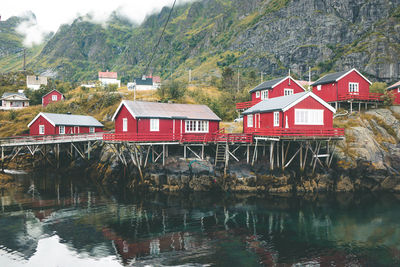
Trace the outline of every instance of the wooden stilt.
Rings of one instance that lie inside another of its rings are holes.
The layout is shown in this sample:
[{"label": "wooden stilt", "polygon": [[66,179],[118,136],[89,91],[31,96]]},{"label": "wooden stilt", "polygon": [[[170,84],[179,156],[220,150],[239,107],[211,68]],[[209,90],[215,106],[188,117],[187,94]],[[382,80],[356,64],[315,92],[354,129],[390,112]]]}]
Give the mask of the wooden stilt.
[{"label": "wooden stilt", "polygon": [[361,102],[359,102],[359,114],[361,111]]},{"label": "wooden stilt", "polygon": [[270,170],[273,170],[274,168],[274,145],[275,141],[271,141],[270,146]]},{"label": "wooden stilt", "polygon": [[258,139],[256,139],[255,147],[254,148],[253,157],[251,165],[253,166],[255,161],[257,157],[257,153]]},{"label": "wooden stilt", "polygon": [[350,102],[350,114],[352,114],[352,102]]},{"label": "wooden stilt", "polygon": [[248,143],[247,147],[246,158],[247,164],[249,164],[250,154],[250,146]]},{"label": "wooden stilt", "polygon": [[201,149],[201,159],[204,160],[204,144],[202,144]]},{"label": "wooden stilt", "polygon": [[284,141],[282,141],[281,146],[281,166],[283,171],[285,169],[284,165],[285,165],[284,148]]},{"label": "wooden stilt", "polygon": [[184,159],[186,159],[187,158],[186,145],[183,146],[184,150]]},{"label": "wooden stilt", "polygon": [[162,154],[163,153],[162,157],[163,155],[162,162],[163,166],[165,166],[165,158],[166,146],[164,143],[162,146],[163,150]]}]

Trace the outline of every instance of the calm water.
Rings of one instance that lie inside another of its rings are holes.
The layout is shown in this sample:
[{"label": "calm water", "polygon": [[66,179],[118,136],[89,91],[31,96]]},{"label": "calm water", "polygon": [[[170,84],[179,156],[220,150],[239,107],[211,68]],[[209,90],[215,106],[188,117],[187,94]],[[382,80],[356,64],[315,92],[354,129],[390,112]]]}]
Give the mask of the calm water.
[{"label": "calm water", "polygon": [[14,183],[3,185],[0,216],[0,266],[321,266],[400,266],[400,195],[343,195],[294,198],[272,196],[260,197],[226,194],[153,194],[138,196],[131,196],[123,192],[115,195],[102,188],[85,183],[83,179],[49,176],[19,175]]}]

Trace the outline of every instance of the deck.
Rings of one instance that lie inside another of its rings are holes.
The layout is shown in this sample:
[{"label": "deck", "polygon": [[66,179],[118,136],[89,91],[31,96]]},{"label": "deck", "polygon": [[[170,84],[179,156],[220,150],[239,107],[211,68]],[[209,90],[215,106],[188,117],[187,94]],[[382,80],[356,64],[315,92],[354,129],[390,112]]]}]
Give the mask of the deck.
[{"label": "deck", "polygon": [[338,96],[338,101],[353,101],[372,102],[381,102],[383,101],[382,96],[385,94],[379,93],[372,93],[364,94],[350,93],[345,94],[347,95],[342,95]]},{"label": "deck", "polygon": [[322,139],[342,139],[344,136],[345,128],[316,129],[285,129],[279,128],[275,129],[256,129],[253,133],[256,139],[257,137],[276,138],[282,140],[292,140],[294,139],[299,140]]},{"label": "deck", "polygon": [[236,103],[236,110],[244,110],[249,108],[255,105],[260,102],[262,101],[260,100],[256,100],[254,101],[250,101],[246,102]]}]

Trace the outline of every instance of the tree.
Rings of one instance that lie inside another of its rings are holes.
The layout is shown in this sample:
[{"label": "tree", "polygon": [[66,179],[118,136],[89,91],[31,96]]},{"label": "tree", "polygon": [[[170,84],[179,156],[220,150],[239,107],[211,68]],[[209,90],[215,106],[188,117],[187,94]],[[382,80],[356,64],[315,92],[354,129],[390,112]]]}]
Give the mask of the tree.
[{"label": "tree", "polygon": [[187,85],[184,83],[175,80],[173,81],[164,82],[158,90],[158,93],[160,97],[164,100],[173,100],[171,99],[177,100],[183,97],[184,96],[187,89]]},{"label": "tree", "polygon": [[235,87],[234,84],[234,73],[233,69],[229,67],[225,67],[222,73],[222,85],[221,83],[222,90],[228,91],[229,92],[233,92]]},{"label": "tree", "polygon": [[374,82],[370,87],[370,92],[379,93],[386,93],[387,89],[387,84],[384,82]]}]

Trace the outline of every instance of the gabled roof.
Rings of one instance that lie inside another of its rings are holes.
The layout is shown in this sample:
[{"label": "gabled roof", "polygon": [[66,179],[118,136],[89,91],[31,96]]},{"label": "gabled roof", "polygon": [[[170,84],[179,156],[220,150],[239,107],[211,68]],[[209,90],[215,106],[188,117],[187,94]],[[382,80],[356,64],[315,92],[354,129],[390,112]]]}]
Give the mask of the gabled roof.
[{"label": "gabled roof", "polygon": [[100,78],[104,78],[117,79],[117,72],[111,72],[105,71],[107,72],[98,72],[98,77]]},{"label": "gabled roof", "polygon": [[55,89],[52,90],[46,94],[42,96],[42,98],[46,97],[46,96],[55,91],[56,93],[57,91],[60,95],[64,96],[62,93]]},{"label": "gabled roof", "polygon": [[22,99],[20,100],[29,100],[25,95],[24,93],[12,92],[6,92],[4,93],[3,94],[1,100],[9,98],[13,96],[17,96],[18,97]]},{"label": "gabled roof", "polygon": [[291,95],[278,97],[265,100],[262,101],[250,108],[243,112],[244,115],[249,114],[265,112],[276,111],[285,111],[289,109],[295,105],[299,103],[308,97],[312,97],[316,100],[334,113],[337,111],[330,105],[312,92],[303,92],[301,93],[293,94]]},{"label": "gabled roof", "polygon": [[400,81],[399,81],[394,84],[388,87],[387,90],[392,90],[400,87]]},{"label": "gabled roof", "polygon": [[135,118],[155,118],[178,119],[186,119],[207,120],[211,120],[218,121],[222,120],[206,105],[182,104],[173,104],[153,102],[123,100],[120,105],[117,109],[113,116],[112,120],[114,120],[123,105],[127,108],[131,115]]},{"label": "gabled roof", "polygon": [[252,93],[260,90],[271,89],[278,85],[282,82],[289,78],[299,86],[305,91],[305,88],[299,83],[290,76],[285,76],[287,77],[283,77],[267,81],[264,82],[260,84],[256,87],[249,91]]},{"label": "gabled roof", "polygon": [[153,78],[136,78],[134,81],[136,85],[145,85],[152,86],[153,84]]},{"label": "gabled roof", "polygon": [[372,84],[369,80],[358,71],[354,68],[348,71],[342,71],[334,73],[331,73],[324,76],[311,85],[311,86],[315,86],[325,84],[336,82],[350,73],[350,72],[355,71],[362,77],[370,84]]},{"label": "gabled roof", "polygon": [[28,125],[29,128],[40,116],[42,116],[49,122],[54,126],[60,125],[69,126],[76,126],[97,127],[105,127],[98,120],[91,116],[81,115],[60,114],[52,113],[46,113],[40,112]]}]

